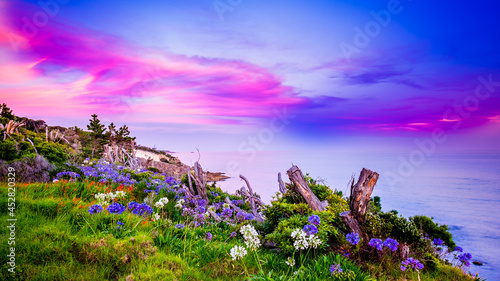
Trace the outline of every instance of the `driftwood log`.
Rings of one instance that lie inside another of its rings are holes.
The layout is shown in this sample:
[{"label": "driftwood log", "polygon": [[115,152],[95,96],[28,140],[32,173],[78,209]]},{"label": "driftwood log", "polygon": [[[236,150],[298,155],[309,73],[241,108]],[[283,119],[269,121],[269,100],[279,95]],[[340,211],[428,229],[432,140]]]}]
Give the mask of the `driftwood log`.
[{"label": "driftwood log", "polygon": [[[229,197],[226,197],[225,199],[225,203],[227,204],[237,212],[245,212],[246,214],[246,211],[245,211],[233,204]],[[257,214],[254,214],[254,219],[260,222],[263,222],[264,220],[264,219],[259,213],[255,213]]]},{"label": "driftwood log", "polygon": [[243,196],[245,200],[249,202],[251,207],[252,212],[255,216],[259,216],[258,209],[259,207],[261,210],[264,205],[264,204],[258,196],[254,193],[252,188],[247,178],[242,175],[240,175],[240,177],[246,184],[248,188],[248,192],[243,186],[239,191],[239,193]]},{"label": "driftwood log", "polygon": [[312,191],[307,183],[303,174],[297,166],[293,165],[287,172],[288,175],[293,187],[305,200],[309,206],[313,211],[324,211],[328,205],[328,203],[326,200],[321,202]]},{"label": "driftwood log", "polygon": [[284,195],[285,194],[287,189],[286,188],[285,184],[282,179],[281,174],[281,172],[279,172],[278,175],[278,180],[279,188],[280,192]]},{"label": "driftwood log", "polygon": [[361,236],[365,236],[360,226],[360,222],[364,222],[366,210],[368,205],[375,185],[378,179],[379,174],[371,171],[363,167],[358,180],[356,184],[351,185],[350,200],[350,211],[341,212],[340,217],[346,225],[350,232],[354,232],[359,234],[361,238]]},{"label": "driftwood log", "polygon": [[190,171],[188,172],[188,176],[192,178],[194,181],[196,185],[196,190],[198,194],[199,195],[208,202],[208,197],[206,188],[206,184],[207,180],[206,173],[204,173],[202,168],[199,162],[195,162],[194,167],[194,174]]}]

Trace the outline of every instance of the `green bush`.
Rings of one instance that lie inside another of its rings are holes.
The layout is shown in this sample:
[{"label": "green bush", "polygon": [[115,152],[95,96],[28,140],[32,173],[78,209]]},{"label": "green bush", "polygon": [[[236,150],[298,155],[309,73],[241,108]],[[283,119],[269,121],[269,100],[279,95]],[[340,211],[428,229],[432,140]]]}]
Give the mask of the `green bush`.
[{"label": "green bush", "polygon": [[65,146],[61,144],[50,142],[43,142],[36,145],[35,146],[39,154],[43,155],[45,158],[51,162],[55,162],[62,163],[67,160],[68,155],[67,150]]},{"label": "green bush", "polygon": [[6,160],[7,161],[11,161],[16,159],[20,156],[16,148],[15,142],[9,139],[7,139],[3,141],[0,141],[0,159]]},{"label": "green bush", "polygon": [[448,231],[449,229],[447,225],[439,225],[434,222],[431,218],[424,216],[416,216],[409,218],[423,234],[430,238],[438,238],[443,240],[444,244],[448,246],[448,248],[453,250],[456,245],[452,238],[452,234]]}]

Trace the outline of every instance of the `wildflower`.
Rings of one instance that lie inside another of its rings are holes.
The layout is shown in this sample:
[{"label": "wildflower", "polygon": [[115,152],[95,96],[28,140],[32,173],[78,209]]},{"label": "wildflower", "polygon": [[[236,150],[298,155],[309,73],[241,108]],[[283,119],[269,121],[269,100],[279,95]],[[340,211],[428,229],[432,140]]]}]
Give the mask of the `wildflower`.
[{"label": "wildflower", "polygon": [[205,233],[206,237],[206,240],[211,241],[213,237],[213,236],[210,232],[206,232],[208,233]]},{"label": "wildflower", "polygon": [[318,230],[316,226],[314,225],[305,225],[303,229],[306,234],[309,235],[313,235],[318,233]]},{"label": "wildflower", "polygon": [[237,235],[237,233],[235,232],[231,232],[230,235],[231,239],[232,237],[236,237]]},{"label": "wildflower", "polygon": [[226,219],[227,219],[231,217],[233,212],[232,209],[227,208],[226,207],[223,211],[221,216]]},{"label": "wildflower", "polygon": [[112,213],[121,214],[125,211],[126,207],[123,205],[119,203],[113,203],[107,208],[108,212],[114,214]]},{"label": "wildflower", "polygon": [[153,213],[153,210],[148,204],[144,203],[140,204],[136,202],[130,202],[128,205],[128,209],[132,210],[132,212],[133,214],[141,216],[145,214],[146,215]]},{"label": "wildflower", "polygon": [[167,197],[162,197],[164,198],[160,198],[158,202],[155,203],[155,206],[161,209],[165,206],[163,205],[166,205],[169,201]]},{"label": "wildflower", "polygon": [[291,237],[295,239],[294,244],[293,244],[295,249],[298,250],[304,250],[310,247],[317,248],[322,243],[320,239],[315,235],[307,235],[307,234],[303,229],[297,228],[291,233]]},{"label": "wildflower", "polygon": [[89,207],[89,210],[88,210],[91,215],[97,213],[99,213],[103,211],[103,209],[101,205],[93,205]]},{"label": "wildflower", "polygon": [[53,183],[55,183],[59,182],[59,180],[55,178],[54,180],[53,178]]},{"label": "wildflower", "polygon": [[288,257],[287,261],[284,262],[289,266],[292,267],[295,265],[295,261],[292,257]]},{"label": "wildflower", "polygon": [[402,260],[401,265],[400,267],[402,271],[406,271],[408,269],[422,270],[424,267],[425,266],[421,263],[420,263],[418,259],[415,259],[411,257],[410,257],[403,261]]},{"label": "wildflower", "polygon": [[454,250],[455,251],[459,252],[463,252],[463,248],[458,246],[456,246]]},{"label": "wildflower", "polygon": [[160,215],[158,213],[154,213],[152,217],[152,221],[157,221],[161,219]]},{"label": "wildflower", "polygon": [[246,246],[251,250],[256,250],[260,245],[260,240],[257,232],[253,226],[249,224],[250,225],[245,225],[241,227],[240,232],[243,236],[244,237]]},{"label": "wildflower", "polygon": [[124,225],[125,224],[119,221],[116,223],[121,226],[122,226]]},{"label": "wildflower", "polygon": [[440,239],[439,238],[435,238],[433,241],[436,246],[444,245],[443,244],[444,242]]},{"label": "wildflower", "polygon": [[383,244],[382,240],[376,238],[372,238],[369,242],[369,245],[372,247],[376,248],[378,250],[382,250],[383,246]]},{"label": "wildflower", "polygon": [[353,232],[352,233],[348,233],[346,236],[347,241],[352,245],[357,245],[359,243],[360,239],[359,235],[357,233]]},{"label": "wildflower", "polygon": [[236,245],[231,249],[230,254],[232,258],[232,260],[237,260],[244,257],[247,253],[246,249],[243,247]]},{"label": "wildflower", "polygon": [[331,265],[330,269],[331,275],[338,274],[342,273],[343,271],[343,270],[340,266],[340,264],[335,264]]},{"label": "wildflower", "polygon": [[183,229],[185,227],[184,224],[177,224],[176,223],[175,228],[179,229]]},{"label": "wildflower", "polygon": [[319,225],[320,223],[320,217],[316,215],[312,215],[308,218],[308,222],[314,225]]},{"label": "wildflower", "polygon": [[387,247],[393,251],[393,252],[397,250],[399,243],[395,240],[391,238],[387,238],[384,242],[383,245]]},{"label": "wildflower", "polygon": [[458,256],[460,262],[464,265],[468,267],[469,265],[470,267],[470,262],[469,262],[472,257],[470,253],[465,253]]}]

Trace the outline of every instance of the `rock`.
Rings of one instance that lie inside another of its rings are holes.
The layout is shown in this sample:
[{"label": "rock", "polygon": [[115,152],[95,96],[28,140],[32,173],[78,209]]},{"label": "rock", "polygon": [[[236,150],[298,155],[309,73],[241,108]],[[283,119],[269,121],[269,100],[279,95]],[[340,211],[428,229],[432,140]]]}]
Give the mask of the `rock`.
[{"label": "rock", "polygon": [[474,261],[472,262],[474,265],[481,266],[482,264],[482,263],[478,261]]}]

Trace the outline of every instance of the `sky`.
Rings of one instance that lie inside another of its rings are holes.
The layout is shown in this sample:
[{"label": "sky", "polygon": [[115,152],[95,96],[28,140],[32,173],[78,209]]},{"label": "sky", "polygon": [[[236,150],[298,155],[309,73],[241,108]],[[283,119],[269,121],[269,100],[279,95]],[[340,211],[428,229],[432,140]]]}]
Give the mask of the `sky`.
[{"label": "sky", "polygon": [[498,18],[499,5],[495,0],[476,3],[449,1],[371,1],[195,0],[107,1],[49,0],[34,1],[0,0],[0,101],[8,104],[17,115],[46,120],[49,125],[85,127],[91,114],[97,114],[104,124],[128,125],[139,144],[175,151],[191,151],[197,148],[203,151],[300,150],[337,150],[347,152],[411,151],[420,148],[419,143],[434,142],[442,152],[500,152],[500,24]]}]

